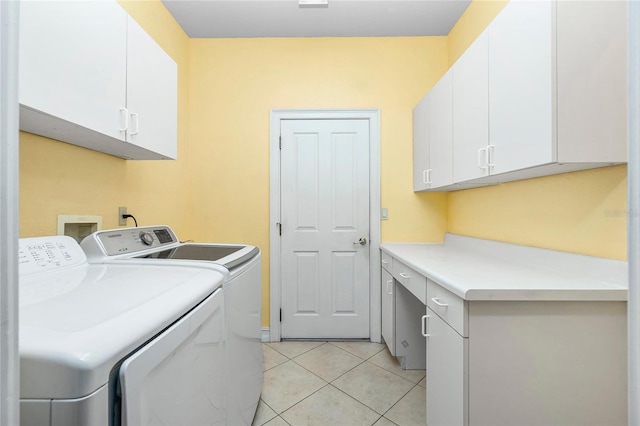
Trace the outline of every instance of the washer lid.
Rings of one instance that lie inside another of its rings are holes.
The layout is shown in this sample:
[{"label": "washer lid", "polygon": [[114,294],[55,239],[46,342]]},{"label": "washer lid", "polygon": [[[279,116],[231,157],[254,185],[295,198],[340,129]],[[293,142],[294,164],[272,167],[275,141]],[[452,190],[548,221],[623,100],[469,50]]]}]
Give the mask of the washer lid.
[{"label": "washer lid", "polygon": [[182,316],[221,286],[224,277],[221,273],[203,268],[110,265],[82,265],[50,273],[21,276],[20,287],[20,316],[21,398],[76,398],[88,395],[107,382],[111,371],[115,364]]},{"label": "washer lid", "polygon": [[260,253],[259,249],[253,246],[224,244],[205,244],[187,243],[168,249],[154,252],[140,256],[135,256],[139,258],[185,260],[207,261],[214,262],[223,266],[230,270],[248,261]]}]

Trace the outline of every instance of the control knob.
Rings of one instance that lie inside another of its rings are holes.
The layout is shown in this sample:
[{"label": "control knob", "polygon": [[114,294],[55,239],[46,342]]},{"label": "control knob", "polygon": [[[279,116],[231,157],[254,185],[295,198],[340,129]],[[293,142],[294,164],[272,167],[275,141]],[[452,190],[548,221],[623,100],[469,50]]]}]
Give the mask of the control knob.
[{"label": "control knob", "polygon": [[153,244],[153,237],[150,233],[144,232],[140,232],[139,236],[142,243],[145,245],[149,246]]}]

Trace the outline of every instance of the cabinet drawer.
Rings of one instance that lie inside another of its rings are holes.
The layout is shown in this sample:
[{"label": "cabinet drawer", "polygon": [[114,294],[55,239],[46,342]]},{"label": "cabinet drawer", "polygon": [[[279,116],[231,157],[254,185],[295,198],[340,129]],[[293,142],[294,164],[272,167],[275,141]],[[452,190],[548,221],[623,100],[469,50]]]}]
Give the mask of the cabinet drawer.
[{"label": "cabinet drawer", "polygon": [[388,253],[382,252],[381,253],[381,262],[382,268],[388,271],[388,272],[392,273],[392,257]]},{"label": "cabinet drawer", "polygon": [[392,273],[395,279],[408,290],[424,304],[426,305],[427,283],[427,278],[406,265],[394,258],[392,261]]},{"label": "cabinet drawer", "polygon": [[426,304],[430,308],[448,324],[464,337],[468,337],[468,326],[467,305],[464,300],[433,281],[427,279],[427,290],[428,298]]}]

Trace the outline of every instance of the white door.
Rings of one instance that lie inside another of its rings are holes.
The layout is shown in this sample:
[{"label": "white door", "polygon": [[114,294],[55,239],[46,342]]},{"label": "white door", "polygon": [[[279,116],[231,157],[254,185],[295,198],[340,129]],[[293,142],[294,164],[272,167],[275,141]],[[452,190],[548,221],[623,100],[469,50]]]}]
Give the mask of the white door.
[{"label": "white door", "polygon": [[281,338],[368,338],[370,333],[369,316],[369,121],[360,119],[344,120],[281,120],[281,256],[282,268]]}]

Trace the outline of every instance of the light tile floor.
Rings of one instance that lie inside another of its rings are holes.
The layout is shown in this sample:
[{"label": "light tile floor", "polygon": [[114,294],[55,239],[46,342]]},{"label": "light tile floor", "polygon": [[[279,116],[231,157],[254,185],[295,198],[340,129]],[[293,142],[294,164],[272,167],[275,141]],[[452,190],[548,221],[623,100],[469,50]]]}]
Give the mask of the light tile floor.
[{"label": "light tile floor", "polygon": [[284,342],[263,344],[265,371],[264,384],[258,409],[253,422],[253,426],[304,425],[338,426],[372,425],[380,426],[395,425],[426,425],[425,370],[402,370],[396,359],[389,354],[386,345],[366,342]]}]

